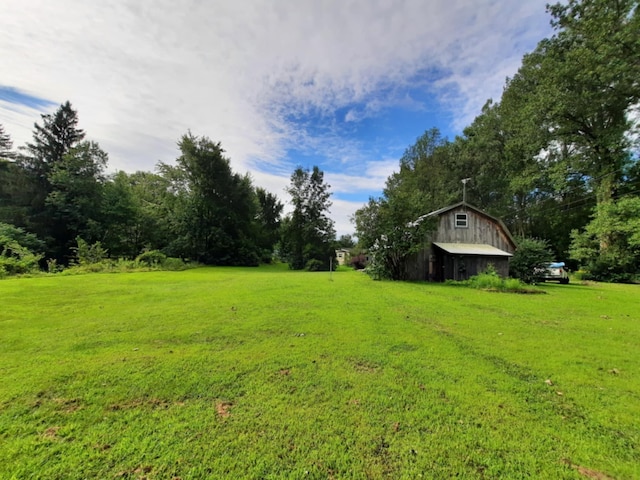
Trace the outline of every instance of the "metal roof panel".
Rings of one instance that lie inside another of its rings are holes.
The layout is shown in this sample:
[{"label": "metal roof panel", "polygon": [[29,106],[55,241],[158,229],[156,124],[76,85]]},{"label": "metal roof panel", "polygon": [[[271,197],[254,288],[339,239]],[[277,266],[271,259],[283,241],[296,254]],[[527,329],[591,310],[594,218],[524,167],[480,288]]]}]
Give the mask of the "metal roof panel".
[{"label": "metal roof panel", "polygon": [[451,254],[466,255],[500,256],[507,256],[511,258],[512,254],[487,244],[450,243],[433,242],[434,244],[445,251]]}]

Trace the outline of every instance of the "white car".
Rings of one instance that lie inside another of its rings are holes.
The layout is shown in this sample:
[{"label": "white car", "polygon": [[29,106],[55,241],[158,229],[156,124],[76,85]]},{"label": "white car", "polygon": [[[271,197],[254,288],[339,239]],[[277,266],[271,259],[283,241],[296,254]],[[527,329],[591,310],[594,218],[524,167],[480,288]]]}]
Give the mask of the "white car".
[{"label": "white car", "polygon": [[551,262],[545,264],[540,268],[536,268],[536,276],[542,281],[557,281],[562,284],[569,284],[569,277],[564,262]]}]

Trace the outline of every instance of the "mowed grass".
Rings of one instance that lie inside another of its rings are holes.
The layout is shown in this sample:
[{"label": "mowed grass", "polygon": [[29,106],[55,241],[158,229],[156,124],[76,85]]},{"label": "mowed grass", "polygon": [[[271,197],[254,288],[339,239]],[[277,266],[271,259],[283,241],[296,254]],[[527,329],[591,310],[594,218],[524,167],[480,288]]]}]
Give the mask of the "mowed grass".
[{"label": "mowed grass", "polygon": [[159,479],[222,478],[550,478],[640,478],[640,287],[627,285],[543,285],[546,296],[494,293],[438,284],[375,282],[359,272],[301,273],[277,266],[254,269],[206,268],[186,271],[27,278],[0,281],[0,478],[136,478]]}]

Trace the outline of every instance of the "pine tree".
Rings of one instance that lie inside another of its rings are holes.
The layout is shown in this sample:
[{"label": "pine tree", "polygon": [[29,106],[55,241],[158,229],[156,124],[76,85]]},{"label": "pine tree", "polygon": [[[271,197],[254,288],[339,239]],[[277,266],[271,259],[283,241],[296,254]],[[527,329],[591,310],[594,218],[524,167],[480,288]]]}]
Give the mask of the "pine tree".
[{"label": "pine tree", "polygon": [[11,153],[12,146],[12,142],[10,136],[6,133],[2,124],[0,124],[0,160],[12,158],[12,151]]},{"label": "pine tree", "polygon": [[62,162],[63,157],[73,147],[83,140],[85,135],[84,131],[78,128],[78,117],[77,112],[67,100],[54,114],[42,114],[42,125],[34,124],[33,142],[26,145],[26,153],[23,157],[24,164],[43,185],[48,187],[49,181],[48,177],[55,164]]},{"label": "pine tree", "polygon": [[335,256],[335,235],[334,224],[327,214],[331,205],[330,196],[330,186],[324,182],[324,173],[315,165],[310,173],[308,169],[297,168],[291,176],[291,183],[287,190],[290,195],[294,210],[286,220],[283,227],[282,252],[290,267],[297,270],[305,268],[309,270],[328,270]]}]

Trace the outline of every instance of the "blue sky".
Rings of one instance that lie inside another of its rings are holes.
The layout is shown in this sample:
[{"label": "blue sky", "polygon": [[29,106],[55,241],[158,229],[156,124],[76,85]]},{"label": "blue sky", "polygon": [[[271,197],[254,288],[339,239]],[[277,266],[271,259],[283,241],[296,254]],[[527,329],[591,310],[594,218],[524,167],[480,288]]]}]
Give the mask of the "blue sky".
[{"label": "blue sky", "polygon": [[516,73],[523,55],[551,33],[545,0],[253,0],[181,0],[86,2],[78,0],[24,0],[5,4],[0,19],[0,55],[3,65],[0,81],[0,120],[17,147],[30,140],[34,123],[68,99],[79,112],[81,127],[110,154],[110,170],[153,170],[158,161],[171,163],[177,156],[176,142],[188,130],[221,142],[236,172],[250,172],[255,182],[287,201],[284,189],[295,166],[322,168],[334,194],[331,214],[339,234],[353,232],[349,217],[371,196],[380,196],[386,178],[396,169],[402,153],[426,130],[435,127],[451,139],[472,121],[488,98],[499,99],[506,78]]}]

